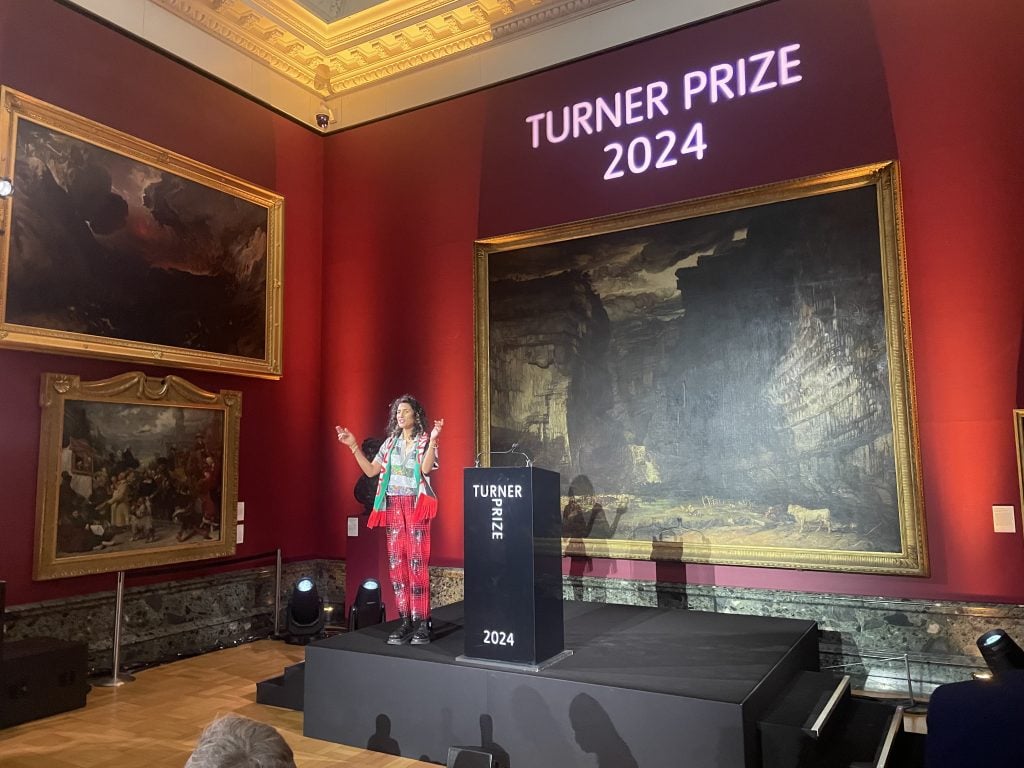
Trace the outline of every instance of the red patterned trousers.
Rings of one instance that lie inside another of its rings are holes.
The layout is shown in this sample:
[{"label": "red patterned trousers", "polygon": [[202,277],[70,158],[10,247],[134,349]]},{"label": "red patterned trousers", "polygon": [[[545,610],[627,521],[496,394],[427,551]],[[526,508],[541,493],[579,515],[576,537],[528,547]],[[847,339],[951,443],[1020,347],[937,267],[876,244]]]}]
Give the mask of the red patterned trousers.
[{"label": "red patterned trousers", "polygon": [[411,616],[414,621],[430,618],[430,589],[428,565],[430,552],[430,521],[414,522],[414,496],[392,496],[388,495],[385,519],[389,575],[401,617]]}]

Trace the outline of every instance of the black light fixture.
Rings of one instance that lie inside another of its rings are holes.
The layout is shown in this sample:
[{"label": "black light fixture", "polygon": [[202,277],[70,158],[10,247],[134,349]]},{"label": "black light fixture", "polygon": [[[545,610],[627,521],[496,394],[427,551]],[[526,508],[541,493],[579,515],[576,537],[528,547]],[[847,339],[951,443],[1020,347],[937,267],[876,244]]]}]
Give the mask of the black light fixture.
[{"label": "black light fixture", "polygon": [[368,578],[361,583],[357,592],[356,597],[351,606],[348,619],[348,632],[384,622],[386,611],[382,598],[380,583],[376,578]]},{"label": "black light fixture", "polygon": [[323,608],[323,601],[319,595],[314,581],[308,577],[303,577],[295,583],[288,603],[287,614],[287,641],[301,644],[305,644],[320,634],[324,629],[325,619]]},{"label": "black light fixture", "polygon": [[14,188],[12,180],[6,177],[0,177],[0,199],[5,199],[11,197],[14,192]]},{"label": "black light fixture", "polygon": [[985,661],[995,678],[1012,670],[1024,670],[1024,652],[1012,638],[1004,630],[1000,628],[985,633],[978,638],[977,644]]}]

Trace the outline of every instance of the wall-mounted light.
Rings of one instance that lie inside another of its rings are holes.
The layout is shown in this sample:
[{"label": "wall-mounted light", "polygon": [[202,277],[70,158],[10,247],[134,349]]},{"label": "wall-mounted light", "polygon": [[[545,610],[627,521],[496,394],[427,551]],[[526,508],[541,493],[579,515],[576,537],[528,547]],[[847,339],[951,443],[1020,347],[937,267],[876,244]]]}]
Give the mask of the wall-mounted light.
[{"label": "wall-mounted light", "polygon": [[[14,186],[11,179],[6,177],[0,177],[0,200],[5,200],[11,197],[14,193]],[[0,235],[6,235],[6,205],[0,208]]]}]

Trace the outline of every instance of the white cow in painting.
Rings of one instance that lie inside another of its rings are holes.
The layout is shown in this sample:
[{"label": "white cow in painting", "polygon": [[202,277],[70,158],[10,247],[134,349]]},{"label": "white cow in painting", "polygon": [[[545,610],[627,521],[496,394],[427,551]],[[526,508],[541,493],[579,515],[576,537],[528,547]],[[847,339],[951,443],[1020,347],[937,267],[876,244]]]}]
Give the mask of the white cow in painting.
[{"label": "white cow in painting", "polygon": [[795,504],[790,504],[787,509],[788,513],[799,525],[798,531],[802,533],[806,524],[817,524],[817,531],[826,528],[831,534],[832,530],[832,523],[830,510],[826,508],[811,509]]}]

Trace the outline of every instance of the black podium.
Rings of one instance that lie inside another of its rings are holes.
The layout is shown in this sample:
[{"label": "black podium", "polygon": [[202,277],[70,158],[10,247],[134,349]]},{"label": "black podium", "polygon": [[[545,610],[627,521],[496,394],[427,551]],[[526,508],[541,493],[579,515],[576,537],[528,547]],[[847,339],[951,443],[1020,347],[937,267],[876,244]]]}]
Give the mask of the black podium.
[{"label": "black podium", "polygon": [[560,537],[559,474],[534,467],[467,468],[464,473],[465,559],[465,655],[460,660],[538,669],[571,653],[564,650]]}]

